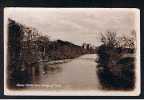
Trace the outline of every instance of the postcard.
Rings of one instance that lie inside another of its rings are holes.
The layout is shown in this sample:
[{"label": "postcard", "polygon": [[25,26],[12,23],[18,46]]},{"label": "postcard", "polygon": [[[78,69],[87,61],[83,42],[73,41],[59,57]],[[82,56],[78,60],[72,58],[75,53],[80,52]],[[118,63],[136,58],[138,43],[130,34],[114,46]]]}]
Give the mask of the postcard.
[{"label": "postcard", "polygon": [[14,95],[21,96],[25,95],[32,96],[136,96],[140,95],[140,72],[141,74],[140,67],[140,13],[139,9],[135,8],[41,8],[19,7],[6,7],[4,10],[4,75],[4,95]]}]

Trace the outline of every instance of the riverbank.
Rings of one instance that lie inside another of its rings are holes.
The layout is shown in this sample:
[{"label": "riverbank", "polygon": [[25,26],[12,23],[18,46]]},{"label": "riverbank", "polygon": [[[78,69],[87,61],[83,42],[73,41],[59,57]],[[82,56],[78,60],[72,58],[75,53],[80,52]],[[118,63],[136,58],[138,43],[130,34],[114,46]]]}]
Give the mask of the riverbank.
[{"label": "riverbank", "polygon": [[108,48],[104,46],[101,46],[99,49],[98,56],[99,54],[99,60],[97,61],[98,65],[98,75],[101,83],[104,89],[108,89],[123,90],[130,90],[134,88],[135,80],[135,75],[134,71],[135,67],[135,59],[134,52],[124,51],[124,49],[121,50],[121,48]]},{"label": "riverbank", "polygon": [[54,61],[42,60],[41,60],[36,63],[45,62],[49,65],[59,64],[66,63],[72,60],[73,59],[64,59],[62,60],[52,60]]}]

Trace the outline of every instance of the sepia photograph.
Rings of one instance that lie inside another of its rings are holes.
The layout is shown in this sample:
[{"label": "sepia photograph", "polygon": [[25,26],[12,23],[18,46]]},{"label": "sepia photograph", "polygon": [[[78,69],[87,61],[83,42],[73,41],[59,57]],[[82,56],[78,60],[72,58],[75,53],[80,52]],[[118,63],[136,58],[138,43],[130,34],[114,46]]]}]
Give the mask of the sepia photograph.
[{"label": "sepia photograph", "polygon": [[138,96],[140,93],[140,75],[141,71],[140,70],[140,13],[139,9],[135,8],[50,8],[8,7],[4,9],[4,95],[16,95],[53,96]]}]

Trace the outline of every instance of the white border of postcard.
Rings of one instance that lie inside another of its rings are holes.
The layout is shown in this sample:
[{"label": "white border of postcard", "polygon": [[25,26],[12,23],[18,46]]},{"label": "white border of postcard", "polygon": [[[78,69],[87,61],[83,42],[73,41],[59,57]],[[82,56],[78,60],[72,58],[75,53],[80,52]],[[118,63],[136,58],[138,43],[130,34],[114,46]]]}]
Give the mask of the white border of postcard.
[{"label": "white border of postcard", "polygon": [[69,91],[65,90],[57,91],[50,91],[32,90],[20,90],[22,91],[14,90],[10,90],[8,89],[6,84],[7,82],[7,72],[6,74],[7,66],[7,33],[7,24],[8,18],[7,14],[10,9],[22,9],[24,8],[14,7],[6,7],[8,8],[4,8],[4,94],[6,95],[25,96],[23,95],[32,96],[136,96],[140,95],[141,87],[141,81],[140,72],[141,74],[140,67],[140,10],[136,8],[28,8],[31,9],[42,9],[40,10],[47,9],[62,9],[60,10],[67,9],[81,9],[90,10],[95,9],[103,11],[112,10],[130,11],[133,11],[135,14],[137,21],[135,22],[136,26],[137,40],[136,64],[136,71],[135,69],[136,75],[136,80],[135,89],[132,91],[123,91],[105,90],[89,90]]}]

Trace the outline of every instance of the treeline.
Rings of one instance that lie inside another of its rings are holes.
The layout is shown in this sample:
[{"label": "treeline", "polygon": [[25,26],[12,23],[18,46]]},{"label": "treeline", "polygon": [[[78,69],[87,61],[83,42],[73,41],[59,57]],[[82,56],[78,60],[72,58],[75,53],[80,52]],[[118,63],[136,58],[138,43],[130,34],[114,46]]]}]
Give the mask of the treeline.
[{"label": "treeline", "polygon": [[[25,46],[25,41],[29,41],[33,39],[31,38],[35,37],[35,34],[39,33],[37,32],[33,32],[31,28],[27,27],[16,22],[10,19],[8,21],[8,37],[7,60],[8,61],[7,70],[8,77],[7,78],[9,88],[12,88],[17,86],[15,85],[19,83],[22,84],[27,83],[31,83],[31,79],[32,77],[30,71],[32,71],[27,68],[30,67],[31,59],[35,58],[34,56],[33,58],[33,53],[31,52],[30,43],[32,42],[27,42],[27,45],[29,46]],[[25,38],[26,36],[30,38]]]},{"label": "treeline", "polygon": [[[132,89],[134,88],[135,80],[135,74],[134,70],[135,64],[135,37],[131,37],[121,36],[117,36],[117,33],[113,32],[108,32],[105,34],[101,34],[101,41],[103,44],[99,47],[98,54],[99,58],[97,62],[98,64],[98,75],[101,83],[103,87],[103,88],[108,89],[120,89],[125,90]],[[133,34],[137,34],[134,32],[133,30]]]}]

